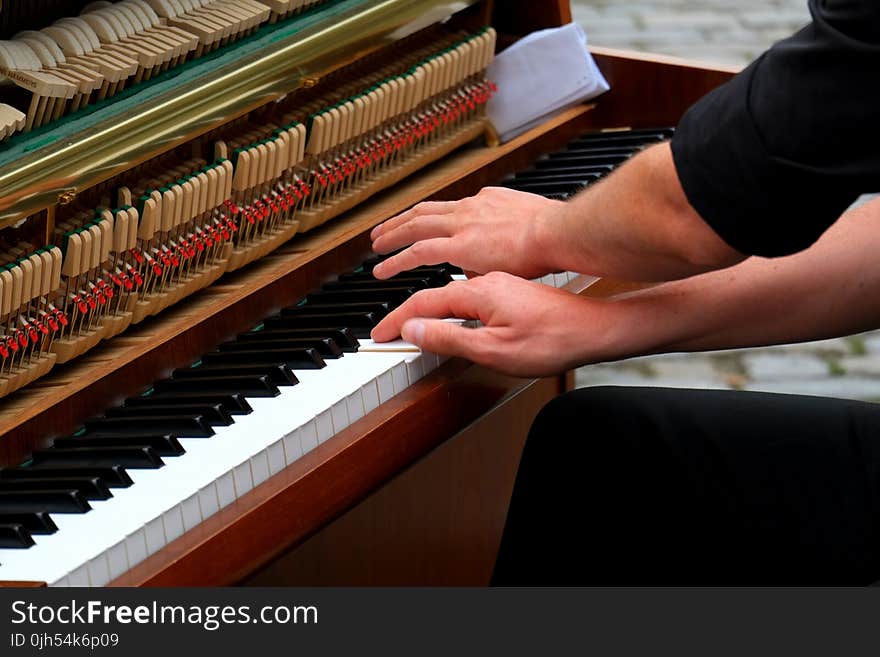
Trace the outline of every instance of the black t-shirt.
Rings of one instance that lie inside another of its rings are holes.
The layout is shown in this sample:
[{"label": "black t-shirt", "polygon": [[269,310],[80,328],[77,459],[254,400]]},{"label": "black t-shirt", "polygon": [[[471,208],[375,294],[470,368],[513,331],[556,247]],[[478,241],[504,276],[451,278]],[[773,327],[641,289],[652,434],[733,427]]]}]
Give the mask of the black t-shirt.
[{"label": "black t-shirt", "polygon": [[747,255],[782,256],[809,247],[861,193],[880,191],[880,0],[809,0],[813,22],[789,39],[779,42],[728,83],[708,94],[686,112],[671,143],[676,168],[688,200],[701,216],[730,246]]}]

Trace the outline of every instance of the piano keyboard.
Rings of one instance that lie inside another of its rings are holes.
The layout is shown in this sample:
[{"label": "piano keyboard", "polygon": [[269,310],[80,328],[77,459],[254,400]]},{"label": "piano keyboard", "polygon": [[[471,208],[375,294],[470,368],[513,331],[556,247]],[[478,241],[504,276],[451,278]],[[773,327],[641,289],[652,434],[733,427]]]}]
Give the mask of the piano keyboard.
[{"label": "piano keyboard", "polygon": [[534,193],[557,200],[566,200],[592,183],[597,181],[645,147],[668,139],[675,133],[673,128],[616,131],[591,134],[574,140],[561,150],[543,156],[530,168],[512,175],[502,182],[503,186],[521,191]]},{"label": "piano keyboard", "polygon": [[[188,368],[180,368],[142,394],[88,422],[73,436],[56,439],[50,448],[35,453],[30,463],[0,470],[0,581],[45,581],[54,586],[102,586],[115,579],[436,369],[444,359],[401,341],[377,345],[369,339],[370,331],[384,316],[420,289],[441,286],[461,276],[460,270],[447,266],[422,267],[386,281],[375,280],[370,272],[381,257],[373,257],[357,270],[347,273],[232,340],[222,344]],[[645,145],[669,137],[670,129],[589,135],[572,142],[566,149],[542,158],[530,171],[539,171],[546,161],[554,175],[572,174],[571,159],[596,157],[612,169]],[[595,179],[591,170],[579,180],[568,180],[562,192],[553,181],[539,191],[549,196],[571,194]],[[577,276],[571,272],[545,275],[539,282],[560,288]],[[530,178],[518,174],[506,182],[510,187]]]}]

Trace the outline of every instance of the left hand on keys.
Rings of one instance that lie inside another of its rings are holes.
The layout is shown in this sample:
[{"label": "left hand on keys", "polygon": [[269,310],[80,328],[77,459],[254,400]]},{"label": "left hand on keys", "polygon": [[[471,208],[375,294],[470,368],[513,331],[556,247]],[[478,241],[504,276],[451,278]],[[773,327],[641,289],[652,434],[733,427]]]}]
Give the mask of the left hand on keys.
[{"label": "left hand on keys", "polygon": [[[499,272],[495,272],[469,280],[453,282],[442,288],[420,291],[391,313],[373,329],[372,338],[378,342],[393,340],[399,336],[427,351],[443,355],[460,356],[510,375],[527,377],[554,375],[602,355],[595,347],[613,332],[616,323],[611,321],[615,306],[612,302],[583,298],[568,292]],[[467,328],[453,322],[445,322],[442,318],[479,319],[484,326]]]}]

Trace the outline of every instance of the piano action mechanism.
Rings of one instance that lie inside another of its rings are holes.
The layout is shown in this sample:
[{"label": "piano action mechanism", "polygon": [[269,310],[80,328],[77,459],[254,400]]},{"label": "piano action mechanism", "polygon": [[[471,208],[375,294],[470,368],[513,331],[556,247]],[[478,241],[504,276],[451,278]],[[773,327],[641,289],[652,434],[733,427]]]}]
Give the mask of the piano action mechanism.
[{"label": "piano action mechanism", "polygon": [[[0,465],[8,472],[33,457],[37,463],[55,440],[192,363],[209,351],[365,262],[372,227],[421,200],[457,198],[474,193],[588,131],[673,125],[690,104],[733,72],[596,48],[593,53],[613,88],[594,105],[570,109],[503,146],[480,146],[492,84],[483,74],[494,50],[528,32],[570,21],[569,3],[415,0],[259,0],[82,2],[79,15],[65,2],[36,18],[12,1],[0,11],[0,73],[8,80],[0,89],[0,310]],[[530,422],[542,405],[572,384],[571,376],[529,381],[512,379],[454,359],[394,390],[395,394],[356,416],[333,436],[250,486],[230,501],[188,523],[154,549],[135,555],[99,574],[82,564],[78,577],[20,577],[5,577],[0,548],[0,579],[123,585],[336,584],[486,584],[491,573],[520,452]],[[12,522],[18,501],[8,497],[4,520],[4,473],[0,469],[0,527],[22,541],[28,532]],[[597,296],[616,293],[617,284],[574,279],[568,288]]]}]

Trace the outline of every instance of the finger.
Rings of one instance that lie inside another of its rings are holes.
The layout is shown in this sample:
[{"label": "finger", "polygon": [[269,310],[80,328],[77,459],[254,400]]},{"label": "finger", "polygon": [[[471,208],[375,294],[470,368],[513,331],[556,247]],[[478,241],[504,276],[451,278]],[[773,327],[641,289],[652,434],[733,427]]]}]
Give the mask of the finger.
[{"label": "finger", "polygon": [[382,254],[391,252],[419,241],[441,237],[450,237],[452,232],[448,215],[428,215],[414,218],[392,230],[383,234],[373,241],[372,247],[374,252]]},{"label": "finger", "polygon": [[411,297],[404,303],[385,317],[372,331],[371,338],[379,343],[395,339],[400,336],[403,324],[408,320],[415,318],[451,318],[472,319],[479,318],[481,307],[487,301],[473,287],[472,282],[453,282],[441,288],[420,291]]},{"label": "finger", "polygon": [[417,242],[400,253],[388,258],[374,267],[373,273],[376,278],[386,279],[419,266],[440,264],[447,262],[453,262],[454,258],[452,238],[434,238]]},{"label": "finger", "polygon": [[456,202],[438,202],[423,202],[416,205],[404,212],[390,219],[375,227],[371,233],[371,239],[375,241],[378,237],[419,216],[432,215],[443,215],[452,213],[455,209]]},{"label": "finger", "polygon": [[484,329],[465,328],[459,324],[435,319],[424,319],[418,318],[408,320],[402,327],[402,338],[420,347],[423,351],[446,356],[459,356],[474,361],[479,360],[483,354],[489,351],[488,343],[491,339],[491,335]]}]

